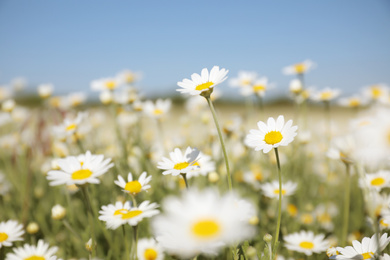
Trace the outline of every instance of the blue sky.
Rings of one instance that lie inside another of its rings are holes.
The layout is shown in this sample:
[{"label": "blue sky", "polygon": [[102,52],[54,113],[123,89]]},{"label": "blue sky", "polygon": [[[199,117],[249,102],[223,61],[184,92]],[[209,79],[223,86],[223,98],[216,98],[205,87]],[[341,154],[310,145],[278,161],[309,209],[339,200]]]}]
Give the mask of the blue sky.
[{"label": "blue sky", "polygon": [[[89,92],[90,81],[102,77],[113,76],[122,69],[130,69],[143,72],[144,78],[139,85],[145,93],[174,93],[176,83],[205,67],[216,65],[229,69],[229,78],[236,77],[238,70],[253,70],[276,83],[278,92],[286,92],[289,80],[293,77],[283,75],[281,69],[286,66],[309,58],[319,65],[307,75],[307,82],[319,88],[328,86],[341,89],[348,94],[368,84],[383,83],[390,84],[390,1],[384,0],[274,1],[137,1],[69,0],[65,1],[43,0],[0,0],[0,85],[5,84],[15,77],[24,76],[32,86],[51,81],[59,92],[82,91]],[[235,92],[225,83],[220,87],[230,93]]]}]

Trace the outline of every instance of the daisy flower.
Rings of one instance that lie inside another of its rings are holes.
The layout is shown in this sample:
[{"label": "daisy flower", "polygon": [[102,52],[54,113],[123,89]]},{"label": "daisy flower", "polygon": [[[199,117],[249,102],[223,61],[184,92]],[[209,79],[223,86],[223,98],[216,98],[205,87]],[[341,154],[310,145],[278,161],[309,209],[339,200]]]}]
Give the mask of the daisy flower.
[{"label": "daisy flower", "polygon": [[138,72],[136,72],[129,70],[124,70],[120,72],[119,72],[116,77],[121,84],[134,84],[134,83],[142,78],[142,73]]},{"label": "daisy flower", "polygon": [[338,89],[332,89],[328,87],[326,87],[326,88],[313,94],[311,98],[316,101],[330,101],[335,98],[339,96],[341,91]]},{"label": "daisy flower", "polygon": [[159,162],[157,168],[164,170],[162,174],[165,175],[171,174],[174,176],[187,173],[190,171],[195,170],[199,168],[199,166],[194,165],[199,158],[199,151],[195,148],[187,147],[186,152],[185,150],[184,156],[179,148],[175,148],[173,152],[170,152],[170,159],[163,157],[161,162]]},{"label": "daisy flower", "polygon": [[290,81],[289,87],[289,91],[295,95],[296,95],[300,94],[303,90],[303,86],[301,81],[298,79],[294,79]]},{"label": "daisy flower", "polygon": [[145,238],[139,240],[137,246],[137,255],[139,260],[163,260],[164,258],[163,248],[153,239],[145,239]]},{"label": "daisy flower", "polygon": [[316,235],[311,231],[302,231],[291,234],[284,236],[285,246],[288,250],[290,250],[303,253],[309,256],[313,254],[313,253],[317,253],[326,252],[329,247],[329,241],[323,238],[326,236],[323,234]]},{"label": "daisy flower", "polygon": [[[274,182],[262,184],[261,187],[262,190],[265,196],[269,198],[279,198],[279,182],[277,181],[272,181]],[[290,196],[294,194],[297,187],[297,183],[296,183],[289,181],[286,183],[282,184],[282,196]]]},{"label": "daisy flower", "polygon": [[363,96],[370,100],[374,100],[375,101],[383,98],[389,95],[389,87],[384,84],[375,84],[377,85],[373,85],[366,87],[364,87],[362,91]]},{"label": "daisy flower", "polygon": [[80,126],[80,125],[88,116],[88,112],[78,112],[76,118],[70,117],[66,117],[61,125],[53,127],[53,132],[56,138],[61,139],[63,139],[76,133],[76,132]]},{"label": "daisy flower", "polygon": [[215,163],[216,162],[212,161],[211,157],[201,152],[200,151],[198,157],[199,159],[192,165],[199,167],[194,170],[188,172],[187,174],[187,178],[195,177],[200,175],[205,176],[209,173],[215,171],[216,167],[215,168]]},{"label": "daisy flower", "polygon": [[238,76],[237,78],[233,78],[229,81],[229,85],[233,87],[247,87],[251,85],[257,77],[257,73],[256,72],[244,71],[240,71],[238,72]]},{"label": "daisy flower", "polygon": [[80,185],[87,183],[91,183],[96,184],[101,183],[98,177],[102,175],[107,172],[115,164],[111,163],[111,158],[104,159],[104,155],[92,155],[90,151],[87,151],[85,155],[84,154],[78,157],[73,156],[69,156],[63,159],[58,159],[57,163],[60,169],[61,170],[53,170],[48,172],[47,178],[50,182],[50,185],[53,186],[64,184],[69,185],[75,184]]},{"label": "daisy flower", "polygon": [[341,98],[338,103],[342,106],[347,107],[355,108],[363,106],[367,104],[367,100],[363,98],[356,95],[352,95],[354,96],[343,98]]},{"label": "daisy flower", "polygon": [[102,79],[95,80],[91,82],[91,89],[97,91],[112,91],[116,89],[117,89],[120,84],[120,83],[117,78],[100,78]]},{"label": "daisy flower", "polygon": [[376,173],[366,173],[364,179],[361,180],[361,186],[363,187],[367,187],[375,189],[379,191],[384,188],[389,187],[390,187],[390,171],[381,170]]},{"label": "daisy flower", "polygon": [[131,207],[130,202],[121,203],[123,202],[118,202],[114,205],[110,204],[106,206],[102,206],[101,210],[99,211],[100,217],[99,215],[99,220],[106,222],[106,228],[116,230],[120,225],[128,224],[132,226],[136,226],[141,220],[145,218],[149,218],[158,214],[160,210],[157,210],[158,204],[156,203],[151,203],[148,201],[144,201],[137,207]]},{"label": "daisy flower", "polygon": [[315,64],[310,60],[305,60],[303,62],[291,65],[284,68],[283,69],[283,74],[288,75],[303,74],[307,72],[315,67]]},{"label": "daisy flower", "polygon": [[387,236],[387,233],[384,233],[379,240],[379,247],[377,241],[377,234],[374,234],[371,238],[367,237],[363,238],[362,242],[355,240],[352,243],[353,246],[348,246],[344,248],[340,247],[336,248],[340,255],[335,255],[330,257],[330,259],[374,259],[374,255],[379,253],[384,250],[387,245],[388,245],[390,241],[390,237]]},{"label": "daisy flower", "polygon": [[246,137],[245,141],[246,145],[253,148],[257,151],[263,150],[263,153],[268,153],[272,148],[276,148],[280,146],[286,146],[293,141],[295,136],[297,135],[296,130],[299,128],[296,126],[292,126],[293,121],[289,120],[285,125],[284,118],[281,114],[276,120],[270,116],[266,124],[260,120],[257,124],[259,130],[252,129]]},{"label": "daisy flower", "polygon": [[241,88],[241,94],[244,96],[249,96],[253,94],[257,95],[260,97],[264,97],[266,91],[271,87],[273,86],[268,83],[268,78],[266,77],[261,77],[263,78],[256,79],[252,84]]},{"label": "daisy flower", "polygon": [[164,214],[157,217],[153,220],[152,224],[157,240],[167,252],[178,256],[181,258],[190,258],[202,253],[210,255],[215,255],[225,246],[237,243],[254,235],[253,228],[248,222],[249,216],[244,215],[251,212],[247,210],[240,210],[240,206],[236,203],[241,200],[233,194],[228,194],[222,197],[214,190],[209,189],[204,191],[189,190],[183,194],[181,198],[171,197],[164,200]]},{"label": "daisy flower", "polygon": [[45,243],[43,240],[39,240],[37,246],[33,245],[26,244],[22,247],[15,248],[13,249],[13,253],[8,253],[6,256],[6,260],[28,260],[32,259],[37,260],[51,260],[51,259],[58,250],[58,248],[56,247],[50,247],[49,249],[49,244]]},{"label": "daisy flower", "polygon": [[49,84],[43,84],[39,85],[37,89],[38,93],[41,98],[47,98],[51,96],[53,92],[54,87],[52,86],[54,85],[47,83]]},{"label": "daisy flower", "polygon": [[115,184],[122,188],[124,192],[135,195],[142,191],[146,191],[152,186],[148,185],[152,178],[152,176],[147,176],[147,172],[143,172],[140,176],[138,180],[133,180],[133,178],[132,173],[129,173],[127,179],[127,183],[123,178],[123,177],[119,175],[117,180],[114,181]]},{"label": "daisy flower", "polygon": [[161,99],[157,99],[155,104],[151,101],[145,101],[143,105],[143,110],[147,116],[148,115],[150,117],[157,118],[161,118],[162,116],[167,114],[170,109],[172,103],[170,99],[163,100]]},{"label": "daisy flower", "polygon": [[195,73],[191,75],[191,80],[187,79],[177,83],[180,88],[176,90],[181,93],[187,93],[191,95],[199,95],[204,92],[213,90],[214,87],[226,80],[227,76],[228,70],[224,69],[219,70],[219,66],[214,66],[209,73],[207,68],[202,69],[201,75]]},{"label": "daisy flower", "polygon": [[22,236],[24,233],[23,226],[16,221],[14,220],[9,220],[6,222],[0,222],[0,249],[3,245],[8,247],[12,246],[12,242],[17,241],[21,241],[23,240]]}]

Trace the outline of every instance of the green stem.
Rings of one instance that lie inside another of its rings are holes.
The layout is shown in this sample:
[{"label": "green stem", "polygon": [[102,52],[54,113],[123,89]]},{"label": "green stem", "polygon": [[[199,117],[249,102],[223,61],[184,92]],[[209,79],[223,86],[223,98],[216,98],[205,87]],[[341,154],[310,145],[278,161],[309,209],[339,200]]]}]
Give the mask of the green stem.
[{"label": "green stem", "polygon": [[124,259],[129,259],[130,257],[129,246],[127,240],[125,228],[124,224],[123,226],[122,224],[123,238],[125,245],[126,258]]},{"label": "green stem", "polygon": [[91,226],[91,230],[92,246],[92,253],[91,251],[92,257],[94,257],[96,252],[95,251],[96,238],[95,235],[94,218],[94,214],[92,209],[92,205],[90,200],[88,190],[86,185],[82,185],[81,188],[81,190],[85,198],[86,206],[87,204],[88,216],[88,220]]},{"label": "green stem", "polygon": [[138,226],[133,226],[133,248],[132,252],[134,252],[133,259],[136,260],[137,260],[137,251],[138,235]]},{"label": "green stem", "polygon": [[281,215],[282,197],[282,180],[280,163],[278,151],[278,148],[274,148],[276,158],[277,162],[278,173],[279,181],[279,192],[278,211],[277,226],[276,228],[274,244],[274,250],[276,250],[276,248],[278,241],[280,229],[281,219]]},{"label": "green stem", "polygon": [[130,194],[132,200],[133,206],[133,207],[137,207],[137,203],[135,199],[135,196],[132,194]]},{"label": "green stem", "polygon": [[185,173],[181,173],[182,178],[183,177],[186,187],[186,189],[189,189],[189,187],[186,175]]},{"label": "green stem", "polygon": [[85,153],[85,150],[81,141],[79,138],[79,136],[78,138],[75,134],[74,138],[75,136],[78,147],[80,151],[80,153]]},{"label": "green stem", "polygon": [[62,221],[65,227],[80,241],[83,241],[80,235],[74,230],[66,219],[63,219]]},{"label": "green stem", "polygon": [[232,188],[232,180],[230,172],[229,161],[228,163],[228,158],[225,145],[222,134],[217,118],[215,110],[212,102],[210,98],[210,97],[205,96],[206,99],[210,108],[217,130],[221,144],[225,161],[226,168],[228,179],[228,183],[229,189],[231,192]]},{"label": "green stem", "polygon": [[347,243],[347,239],[349,222],[349,218],[350,198],[350,164],[346,163],[346,176],[345,187],[344,192],[345,190],[344,197],[344,204],[343,221],[342,230],[341,241],[341,245],[346,247]]}]

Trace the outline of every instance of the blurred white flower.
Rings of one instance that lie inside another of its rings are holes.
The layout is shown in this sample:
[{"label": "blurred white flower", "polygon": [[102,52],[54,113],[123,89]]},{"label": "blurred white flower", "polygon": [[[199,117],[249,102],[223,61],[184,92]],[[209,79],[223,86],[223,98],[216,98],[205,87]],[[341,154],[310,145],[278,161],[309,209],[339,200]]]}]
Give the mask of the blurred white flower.
[{"label": "blurred white flower", "polygon": [[[279,199],[279,183],[278,181],[274,181],[269,183],[265,183],[261,185],[261,188],[264,194],[264,196],[271,198],[275,198]],[[294,194],[296,190],[298,184],[291,181],[289,181],[285,183],[282,183],[282,196],[290,196]]]},{"label": "blurred white flower", "polygon": [[246,71],[240,71],[238,72],[238,76],[237,78],[233,78],[229,81],[229,85],[232,87],[238,87],[242,88],[243,87],[247,87],[253,84],[254,80],[257,78],[257,74],[256,72]]},{"label": "blurred white flower", "polygon": [[49,249],[49,244],[44,242],[43,240],[39,240],[37,246],[33,245],[26,244],[22,247],[13,248],[13,253],[8,253],[6,256],[6,260],[21,260],[30,259],[49,260],[58,251],[58,247],[50,247]]},{"label": "blurred white flower", "polygon": [[160,244],[153,239],[149,239],[143,238],[138,241],[137,248],[138,246],[137,252],[138,260],[163,260],[164,258],[164,254],[163,249]]},{"label": "blurred white flower", "polygon": [[305,60],[303,62],[291,65],[284,68],[283,69],[283,74],[288,75],[302,74],[306,73],[314,68],[315,68],[316,65],[310,60]]},{"label": "blurred white flower", "polygon": [[40,97],[43,98],[47,98],[51,96],[53,92],[54,88],[54,86],[50,83],[45,83],[47,84],[42,84],[38,86],[37,90]]},{"label": "blurred white flower", "polygon": [[18,221],[14,220],[9,220],[5,222],[0,222],[0,250],[2,246],[7,247],[11,247],[15,241],[23,241],[22,235],[24,234],[23,225],[19,224]]},{"label": "blurred white flower", "polygon": [[294,233],[285,236],[284,239],[285,243],[285,247],[290,250],[303,253],[309,256],[315,253],[319,253],[324,252],[328,249],[329,245],[329,241],[323,238],[326,236],[323,234],[316,235],[311,231],[302,231]]}]

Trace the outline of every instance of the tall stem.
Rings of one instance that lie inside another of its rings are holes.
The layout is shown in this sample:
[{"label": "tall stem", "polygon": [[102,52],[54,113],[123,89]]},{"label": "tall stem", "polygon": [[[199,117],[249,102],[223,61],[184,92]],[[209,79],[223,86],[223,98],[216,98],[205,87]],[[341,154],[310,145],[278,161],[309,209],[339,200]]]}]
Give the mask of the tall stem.
[{"label": "tall stem", "polygon": [[94,215],[92,208],[92,205],[89,196],[88,190],[86,185],[82,185],[81,188],[81,190],[85,198],[86,203],[87,207],[88,215],[88,220],[91,226],[91,230],[92,246],[92,257],[94,257],[96,252],[95,251],[95,247],[96,239],[95,234],[94,219],[93,215]]},{"label": "tall stem", "polygon": [[126,258],[124,259],[129,259],[130,257],[129,247],[126,235],[125,226],[126,225],[122,225],[123,241],[124,239],[125,246]]},{"label": "tall stem", "polygon": [[212,102],[210,98],[210,97],[205,96],[206,99],[210,108],[217,130],[222,148],[225,161],[225,163],[228,179],[228,185],[230,192],[232,189],[232,180],[230,172],[229,161],[228,163],[228,158],[225,145],[222,134],[217,118],[215,110]]},{"label": "tall stem", "polygon": [[137,258],[137,251],[138,235],[138,226],[133,226],[133,247],[132,252],[134,253],[133,255],[133,259],[136,260]]},{"label": "tall stem", "polygon": [[341,240],[341,244],[342,246],[346,246],[347,242],[347,238],[349,222],[349,217],[350,197],[350,164],[346,162],[346,177],[344,199],[344,205],[343,220],[342,231]]},{"label": "tall stem", "polygon": [[274,246],[273,246],[275,251],[278,248],[276,248],[278,241],[280,229],[281,219],[281,214],[282,196],[282,180],[280,163],[278,151],[278,148],[274,148],[275,153],[277,162],[278,173],[279,181],[279,193],[278,210],[278,214],[277,225],[275,235]]}]

